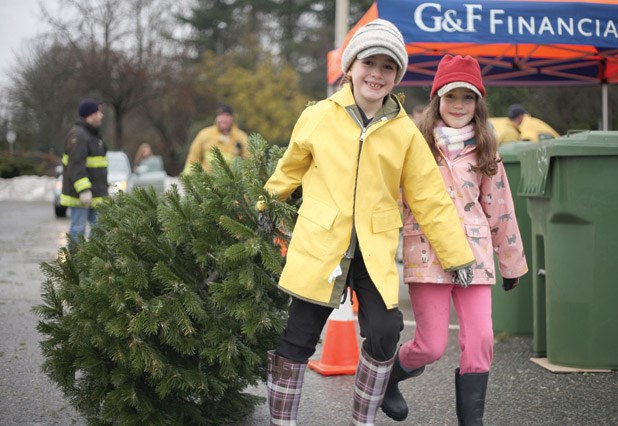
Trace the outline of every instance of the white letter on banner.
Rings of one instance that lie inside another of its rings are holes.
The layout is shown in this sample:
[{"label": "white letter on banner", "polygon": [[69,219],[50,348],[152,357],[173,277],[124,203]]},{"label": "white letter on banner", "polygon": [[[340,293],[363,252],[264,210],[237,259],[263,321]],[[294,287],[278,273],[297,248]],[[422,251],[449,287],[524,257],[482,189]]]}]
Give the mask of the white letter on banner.
[{"label": "white letter on banner", "polygon": [[548,17],[546,16],[542,18],[538,31],[539,36],[540,35],[544,33],[546,31],[553,35],[555,35],[555,33],[550,21]]},{"label": "white letter on banner", "polygon": [[434,26],[430,27],[425,25],[423,20],[422,15],[425,9],[431,7],[435,8],[437,12],[441,12],[441,8],[440,4],[434,3],[425,3],[418,7],[417,7],[414,13],[414,21],[419,28],[424,31],[429,32],[439,32],[441,29],[441,20],[440,16],[431,18],[434,22]]},{"label": "white letter on banner", "polygon": [[533,17],[529,17],[530,21],[526,21],[524,17],[519,17],[518,20],[518,33],[523,35],[524,31],[524,27],[528,30],[529,34],[534,35],[535,35],[535,18]]},{"label": "white letter on banner", "polygon": [[490,33],[492,34],[496,34],[496,25],[505,23],[502,19],[498,19],[496,15],[502,15],[506,12],[505,11],[501,9],[491,9],[490,12]]},{"label": "white letter on banner", "polygon": [[562,18],[558,17],[558,34],[560,35],[564,35],[565,33],[571,36],[573,36],[574,35],[573,18],[568,18],[568,21],[566,21]]},{"label": "white letter on banner", "polygon": [[481,21],[481,17],[480,14],[475,14],[474,11],[477,10],[482,10],[482,5],[474,5],[466,4],[465,7],[467,11],[467,17],[466,32],[476,32],[474,21]]},{"label": "white letter on banner", "polygon": [[581,34],[585,36],[589,37],[593,34],[592,33],[585,31],[583,27],[584,23],[588,23],[588,24],[592,22],[591,19],[587,18],[583,18],[585,19],[581,19],[578,23],[578,29]]},{"label": "white letter on banner", "polygon": [[442,28],[445,32],[463,32],[462,24],[462,20],[457,18],[457,11],[454,9],[448,9],[444,14],[444,19],[443,23]]},{"label": "white letter on banner", "polygon": [[613,34],[614,38],[618,38],[618,33],[615,25],[613,21],[612,20],[608,20],[606,28],[603,34],[603,37],[608,37],[608,36]]}]

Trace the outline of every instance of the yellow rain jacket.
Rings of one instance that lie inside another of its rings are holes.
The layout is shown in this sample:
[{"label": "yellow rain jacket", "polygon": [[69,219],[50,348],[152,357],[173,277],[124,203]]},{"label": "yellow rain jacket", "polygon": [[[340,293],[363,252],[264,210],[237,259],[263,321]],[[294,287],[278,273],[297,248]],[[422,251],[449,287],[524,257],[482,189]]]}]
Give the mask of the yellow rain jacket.
[{"label": "yellow rain jacket", "polygon": [[201,130],[196,136],[190,147],[183,171],[183,173],[189,173],[191,166],[194,162],[199,162],[205,171],[210,172],[211,168],[211,163],[214,157],[211,151],[215,147],[219,148],[224,158],[229,162],[236,157],[248,158],[248,137],[246,133],[233,124],[231,129],[229,135],[223,135],[215,124]]},{"label": "yellow rain jacket", "polygon": [[402,220],[397,202],[400,187],[445,270],[451,270],[472,264],[474,259],[454,206],[446,191],[440,172],[426,142],[395,97],[390,96],[368,126],[364,128],[349,85],[345,85],[338,93],[305,109],[295,125],[289,146],[280,160],[274,173],[265,185],[267,190],[282,199],[289,197],[298,186],[302,185],[303,198],[279,283],[281,289],[301,299],[326,306],[339,307],[342,287],[328,282],[329,277],[341,261],[350,243],[354,224],[368,272],[389,309],[398,306],[399,276],[395,257]]}]

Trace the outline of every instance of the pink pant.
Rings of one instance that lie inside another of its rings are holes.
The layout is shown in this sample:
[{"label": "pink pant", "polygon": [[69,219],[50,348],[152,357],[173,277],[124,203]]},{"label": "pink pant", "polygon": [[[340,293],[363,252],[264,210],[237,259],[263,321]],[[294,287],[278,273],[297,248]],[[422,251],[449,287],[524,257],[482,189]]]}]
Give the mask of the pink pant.
[{"label": "pink pant", "polygon": [[399,352],[400,363],[407,368],[415,369],[438,360],[444,353],[447,346],[451,296],[459,320],[460,328],[458,337],[461,351],[460,358],[460,374],[489,372],[493,356],[493,334],[491,314],[491,285],[471,285],[466,288],[454,285],[416,283],[408,286],[412,306],[416,322],[415,338],[404,343]]}]

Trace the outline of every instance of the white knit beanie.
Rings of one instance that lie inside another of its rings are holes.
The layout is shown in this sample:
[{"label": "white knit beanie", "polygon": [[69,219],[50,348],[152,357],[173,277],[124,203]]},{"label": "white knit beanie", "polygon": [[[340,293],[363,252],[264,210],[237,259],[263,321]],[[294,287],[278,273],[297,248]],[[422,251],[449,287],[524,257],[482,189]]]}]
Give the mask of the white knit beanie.
[{"label": "white knit beanie", "polygon": [[403,77],[407,68],[408,62],[408,58],[403,37],[401,33],[393,23],[383,19],[377,19],[370,22],[358,29],[343,52],[341,63],[343,74],[347,72],[356,58],[363,59],[373,55],[381,54],[385,54],[394,59],[398,66],[397,74],[395,80],[395,85],[399,83]]}]

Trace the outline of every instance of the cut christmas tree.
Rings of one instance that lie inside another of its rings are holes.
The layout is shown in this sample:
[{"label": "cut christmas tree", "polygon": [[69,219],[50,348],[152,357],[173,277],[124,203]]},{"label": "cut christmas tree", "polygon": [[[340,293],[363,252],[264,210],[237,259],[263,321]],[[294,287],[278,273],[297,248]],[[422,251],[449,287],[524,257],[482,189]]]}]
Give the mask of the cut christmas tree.
[{"label": "cut christmas tree", "polygon": [[[196,164],[190,174],[181,177],[182,190],[176,186],[161,196],[150,189],[120,195],[99,210],[97,223],[90,238],[60,249],[56,261],[40,265],[47,278],[42,287],[42,304],[34,308],[41,318],[37,327],[43,338],[44,370],[92,424],[206,425],[223,424],[237,420],[251,411],[260,399],[245,392],[247,387],[266,379],[266,352],[273,348],[284,326],[288,297],[276,285],[283,263],[281,244],[286,240],[296,215],[296,201],[281,202],[270,198],[262,186],[273,171],[283,149],[269,144],[256,134],[250,137],[250,158],[227,163],[216,150],[213,171],[208,175]],[[276,223],[275,231],[266,234],[258,224],[258,214],[254,206],[259,196],[267,200],[267,213]]]}]

